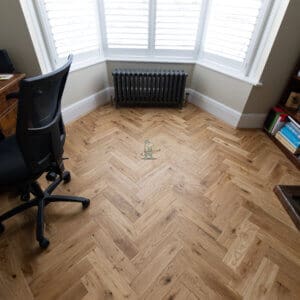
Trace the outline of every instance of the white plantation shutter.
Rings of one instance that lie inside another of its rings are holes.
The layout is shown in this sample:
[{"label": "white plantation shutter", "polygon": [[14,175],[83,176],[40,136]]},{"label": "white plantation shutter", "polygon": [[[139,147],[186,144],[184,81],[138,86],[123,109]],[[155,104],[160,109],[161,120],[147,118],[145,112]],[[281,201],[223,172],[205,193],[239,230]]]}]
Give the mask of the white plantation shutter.
[{"label": "white plantation shutter", "polygon": [[54,58],[57,63],[72,53],[76,57],[74,58],[81,57],[91,58],[91,56],[100,56],[100,33],[98,19],[98,11],[97,0],[41,0],[40,3],[43,13],[42,17],[46,30],[49,44],[56,54]]},{"label": "white plantation shutter", "polygon": [[[166,58],[193,61],[197,59],[206,66],[235,75],[250,76],[252,62],[257,61],[255,55],[262,52],[262,47],[259,43],[265,39],[271,27],[281,0],[116,0],[33,0],[35,12],[42,26],[42,31],[45,55],[49,55],[54,67],[69,54],[73,53],[78,62],[84,61],[83,65],[89,65],[89,58],[93,64],[96,58],[101,56],[111,58],[156,60],[160,61]],[[19,0],[23,2],[32,2],[25,0]],[[103,54],[101,51],[103,45]]]},{"label": "white plantation shutter", "polygon": [[104,9],[106,28],[106,32],[107,48],[145,49],[148,49],[149,11],[149,0],[103,0],[104,4]]},{"label": "white plantation shutter", "polygon": [[185,50],[195,50],[197,37],[202,0],[156,0],[156,12],[155,45],[155,49]]},{"label": "white plantation shutter", "polygon": [[211,57],[222,58],[229,63],[231,61],[234,66],[241,66],[245,61],[252,42],[261,11],[264,0],[211,0],[211,5],[209,11],[208,19],[205,36],[203,43],[203,48],[204,54]]}]

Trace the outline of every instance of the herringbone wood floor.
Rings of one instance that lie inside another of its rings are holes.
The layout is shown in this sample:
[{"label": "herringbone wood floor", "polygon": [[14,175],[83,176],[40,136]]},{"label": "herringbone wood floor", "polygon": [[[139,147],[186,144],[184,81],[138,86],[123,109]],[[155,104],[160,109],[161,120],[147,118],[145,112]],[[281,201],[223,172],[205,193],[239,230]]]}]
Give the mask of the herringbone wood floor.
[{"label": "herringbone wood floor", "polygon": [[[91,197],[91,207],[84,212],[77,204],[50,204],[46,210],[46,235],[52,243],[47,251],[41,252],[35,240],[35,210],[29,211],[6,222],[6,232],[0,238],[0,299],[212,299],[291,299],[300,297],[300,241],[298,232],[272,191],[275,184],[300,184],[299,172],[260,130],[234,130],[192,105],[181,110],[167,109],[115,109],[108,106],[100,108],[69,126],[65,151],[70,160],[66,161],[66,165],[73,175],[71,183],[60,187],[57,192]],[[147,138],[153,142],[157,150],[154,155],[157,160],[141,160],[144,142]],[[1,213],[17,204],[19,200],[8,195],[1,195]]]}]

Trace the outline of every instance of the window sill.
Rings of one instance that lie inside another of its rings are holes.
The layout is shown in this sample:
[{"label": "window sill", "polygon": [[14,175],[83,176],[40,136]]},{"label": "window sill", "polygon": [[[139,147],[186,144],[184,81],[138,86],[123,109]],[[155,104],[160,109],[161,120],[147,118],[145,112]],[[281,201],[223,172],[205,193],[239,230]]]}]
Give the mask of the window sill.
[{"label": "window sill", "polygon": [[195,60],[186,58],[164,57],[134,57],[112,56],[114,57],[108,56],[110,57],[106,57],[106,61],[110,61],[133,62],[137,62],[144,63],[142,62],[149,63],[156,63],[169,64],[167,63],[174,64],[195,64],[196,62]]},{"label": "window sill", "polygon": [[202,60],[198,61],[191,59],[178,58],[168,57],[125,57],[120,56],[116,57],[96,58],[76,63],[72,65],[70,72],[75,72],[88,67],[98,64],[106,62],[128,62],[147,63],[170,64],[184,64],[197,65],[219,73],[226,76],[245,82],[254,86],[262,86],[262,83],[252,78],[240,74],[236,71],[228,69],[221,65]]},{"label": "window sill", "polygon": [[212,70],[229,77],[245,82],[254,86],[260,86],[263,84],[257,80],[256,80],[238,73],[238,72],[233,70],[227,69],[224,66],[211,63],[207,61],[196,61],[192,59],[188,59],[167,57],[161,58],[163,57],[107,57],[106,60],[107,61],[117,62],[115,61],[126,62],[154,63],[171,64],[196,64],[206,68]]},{"label": "window sill", "polygon": [[106,59],[102,57],[103,58],[96,58],[88,60],[83,61],[81,62],[73,63],[71,67],[70,72],[75,72],[80,70],[86,68],[90,67],[94,65],[106,62]]},{"label": "window sill", "polygon": [[208,63],[210,62],[199,60],[201,61],[197,61],[194,63],[202,67],[212,70],[221,74],[247,83],[252,85],[253,86],[262,86],[262,84],[260,81],[253,78],[248,77],[241,74],[236,71],[228,69],[227,70],[224,66],[213,63]]}]

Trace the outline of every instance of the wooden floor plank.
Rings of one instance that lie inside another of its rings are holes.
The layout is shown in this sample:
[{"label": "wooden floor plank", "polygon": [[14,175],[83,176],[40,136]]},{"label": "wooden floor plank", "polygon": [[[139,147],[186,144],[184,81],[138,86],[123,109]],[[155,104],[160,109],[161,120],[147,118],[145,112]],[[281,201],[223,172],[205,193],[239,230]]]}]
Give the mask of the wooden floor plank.
[{"label": "wooden floor plank", "polygon": [[[84,211],[78,205],[67,203],[52,204],[46,207],[46,234],[52,243],[46,251],[40,251],[34,233],[36,211],[32,209],[5,222],[6,230],[0,238],[0,300],[29,299],[169,299],[300,299],[300,235],[272,191],[275,184],[300,184],[300,173],[260,130],[236,130],[190,104],[181,110],[177,109],[128,108],[116,109],[110,106],[100,107],[86,116],[67,126],[67,138],[65,147],[66,167],[73,174],[71,183],[59,187],[55,193],[80,195],[91,198],[90,208]],[[14,196],[6,193],[0,196],[0,214],[18,204],[19,200]],[[146,138],[154,144],[154,160],[144,160],[142,155]],[[45,187],[48,183],[42,178],[41,183]]]}]

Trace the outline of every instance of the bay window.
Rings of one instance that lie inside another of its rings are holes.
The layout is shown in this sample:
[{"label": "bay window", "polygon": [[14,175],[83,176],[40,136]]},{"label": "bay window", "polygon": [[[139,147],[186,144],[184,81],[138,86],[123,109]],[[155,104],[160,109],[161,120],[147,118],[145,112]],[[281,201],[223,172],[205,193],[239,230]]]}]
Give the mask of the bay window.
[{"label": "bay window", "polygon": [[244,76],[248,74],[266,26],[274,1],[267,0],[127,0],[34,0],[34,6],[38,17],[48,54],[53,67],[60,63],[69,53],[73,53],[78,62],[97,58],[150,60],[188,62],[203,62],[207,65],[219,66],[220,70],[224,67]]}]

